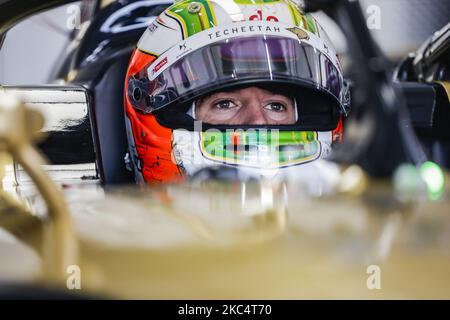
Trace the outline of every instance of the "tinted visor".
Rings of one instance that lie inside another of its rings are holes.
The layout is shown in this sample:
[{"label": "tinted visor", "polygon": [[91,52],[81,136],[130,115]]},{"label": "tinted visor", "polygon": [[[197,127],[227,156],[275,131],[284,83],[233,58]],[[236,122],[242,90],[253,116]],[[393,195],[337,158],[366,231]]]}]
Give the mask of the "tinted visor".
[{"label": "tinted visor", "polygon": [[[301,102],[305,99],[304,95],[298,97],[299,109],[305,108],[314,113],[315,108],[321,112],[331,106],[336,109],[340,108],[341,93],[343,81],[333,63],[322,53],[309,45],[294,39],[271,36],[260,36],[258,37],[242,37],[214,43],[188,54],[161,72],[155,72],[154,64],[136,77],[130,79],[129,88],[129,95],[134,107],[146,113],[151,113],[173,105],[180,106],[204,95],[215,91],[226,90],[238,85],[249,85],[261,83],[270,84],[288,84],[295,95],[304,92],[295,88],[307,88],[314,92],[305,104]],[[323,99],[318,99],[314,104],[314,96],[327,96],[327,106],[323,105]]]}]

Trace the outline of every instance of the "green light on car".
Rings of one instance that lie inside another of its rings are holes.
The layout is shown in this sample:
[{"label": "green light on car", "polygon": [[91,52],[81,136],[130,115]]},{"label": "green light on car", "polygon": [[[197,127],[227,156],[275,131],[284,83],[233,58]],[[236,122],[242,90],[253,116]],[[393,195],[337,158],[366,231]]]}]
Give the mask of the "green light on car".
[{"label": "green light on car", "polygon": [[420,174],[422,178],[425,182],[427,186],[428,191],[428,195],[431,200],[437,200],[443,195],[445,187],[445,181],[444,174],[440,166],[432,162],[428,161],[421,165],[420,170]]}]

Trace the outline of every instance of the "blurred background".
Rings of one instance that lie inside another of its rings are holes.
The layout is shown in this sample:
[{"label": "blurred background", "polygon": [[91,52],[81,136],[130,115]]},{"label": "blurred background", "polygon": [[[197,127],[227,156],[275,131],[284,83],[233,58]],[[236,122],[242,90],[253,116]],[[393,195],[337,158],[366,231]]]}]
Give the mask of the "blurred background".
[{"label": "blurred background", "polygon": [[[31,18],[16,25],[7,35],[3,48],[0,52],[0,83],[4,85],[44,84],[49,82],[56,61],[68,50],[70,42],[81,29],[79,24],[90,19],[88,8],[96,1],[88,0],[83,0],[38,14]],[[410,52],[414,51],[430,36],[449,22],[450,12],[450,0],[361,0],[362,6],[367,18],[369,28],[385,54],[395,63],[404,57]],[[337,25],[322,12],[314,14],[328,32],[338,51],[345,58],[347,44]],[[104,2],[114,2],[110,0]]]},{"label": "blurred background", "polygon": [[67,5],[41,13],[16,25],[7,34],[3,48],[0,52],[0,82],[4,85],[43,84],[47,84],[55,62],[63,52],[70,41],[70,36],[73,32],[66,24],[75,4],[79,9],[80,1],[72,4]]}]

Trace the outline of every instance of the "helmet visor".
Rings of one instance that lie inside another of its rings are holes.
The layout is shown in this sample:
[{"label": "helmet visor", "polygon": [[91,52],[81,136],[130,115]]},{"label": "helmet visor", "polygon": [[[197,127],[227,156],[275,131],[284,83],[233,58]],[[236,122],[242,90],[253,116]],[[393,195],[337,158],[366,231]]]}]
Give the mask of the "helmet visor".
[{"label": "helmet visor", "polygon": [[[168,64],[167,60],[162,59],[155,67],[153,63],[144,73],[139,75],[140,79],[132,78],[129,88],[129,92],[133,105],[138,109],[146,113],[151,113],[171,105],[180,105],[215,91],[232,88],[233,86],[245,84],[249,85],[263,82],[271,84],[283,83],[301,87],[306,87],[333,98],[337,108],[340,104],[343,80],[336,68],[326,55],[308,44],[295,39],[273,36],[257,36],[236,38],[214,43],[192,52],[164,69],[160,71],[161,62]],[[309,108],[314,108],[314,102],[310,102]]]}]

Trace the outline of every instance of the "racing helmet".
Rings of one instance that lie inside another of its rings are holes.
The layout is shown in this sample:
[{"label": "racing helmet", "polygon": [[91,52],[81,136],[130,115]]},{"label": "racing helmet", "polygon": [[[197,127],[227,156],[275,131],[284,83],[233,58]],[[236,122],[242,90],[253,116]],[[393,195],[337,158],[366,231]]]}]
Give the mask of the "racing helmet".
[{"label": "racing helmet", "polygon": [[[154,20],[142,36],[131,58],[125,81],[125,114],[129,153],[125,158],[138,183],[173,182],[183,180],[209,167],[234,168],[258,175],[262,172],[290,174],[296,170],[329,155],[333,143],[342,140],[342,120],[349,110],[349,94],[338,57],[325,31],[311,14],[305,14],[295,1],[288,0],[178,0]],[[284,125],[234,125],[205,123],[196,120],[193,110],[198,99],[216,92],[243,89],[251,86],[283,93],[295,100],[295,123]]]}]

